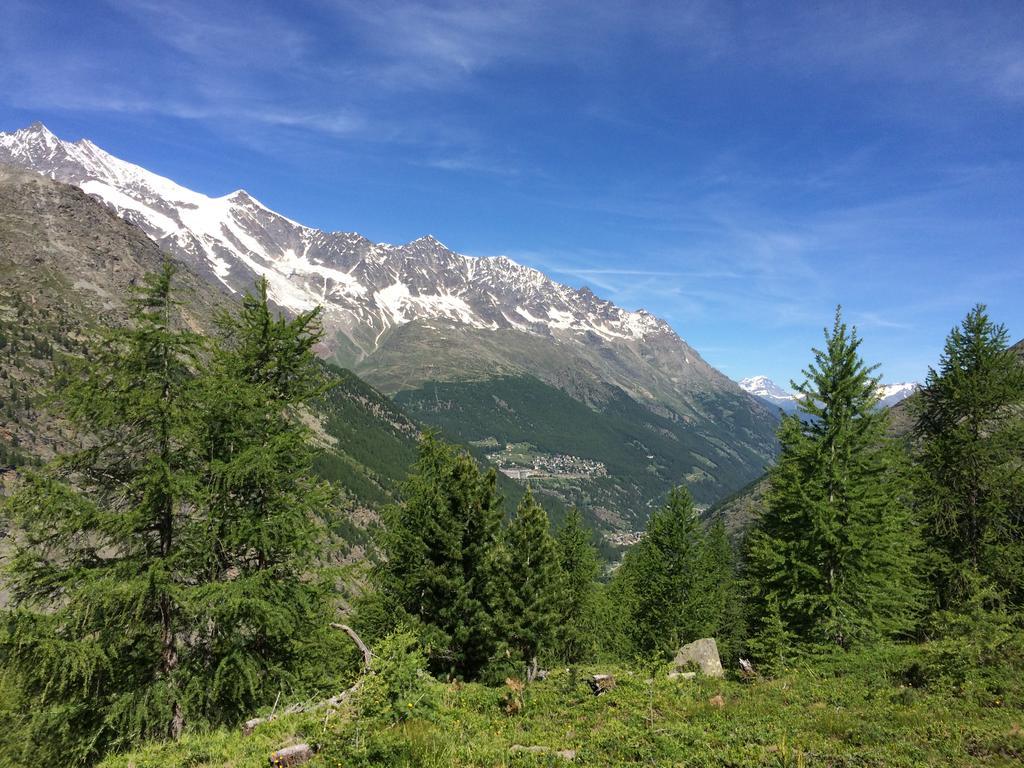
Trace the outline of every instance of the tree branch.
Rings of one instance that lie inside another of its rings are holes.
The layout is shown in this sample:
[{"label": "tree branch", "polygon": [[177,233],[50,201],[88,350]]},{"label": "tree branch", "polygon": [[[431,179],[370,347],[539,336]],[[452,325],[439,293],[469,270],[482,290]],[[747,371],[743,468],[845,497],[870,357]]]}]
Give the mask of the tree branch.
[{"label": "tree branch", "polygon": [[353,641],[357,645],[363,656],[364,664],[364,671],[369,671],[372,658],[372,654],[370,650],[353,629],[347,625],[333,622],[329,625],[333,628],[338,629],[346,633]]}]

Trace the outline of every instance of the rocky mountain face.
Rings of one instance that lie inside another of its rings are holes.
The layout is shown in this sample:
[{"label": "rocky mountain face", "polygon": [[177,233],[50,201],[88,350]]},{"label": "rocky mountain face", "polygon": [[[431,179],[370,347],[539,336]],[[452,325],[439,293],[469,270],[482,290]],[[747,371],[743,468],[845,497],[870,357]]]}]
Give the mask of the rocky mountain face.
[{"label": "rocky mountain face", "polygon": [[[643,311],[627,311],[583,288],[573,289],[504,257],[478,258],[456,253],[429,235],[403,245],[376,244],[353,232],[321,232],[272,211],[241,189],[222,197],[208,197],[113,156],[86,140],[64,142],[38,123],[13,133],[0,133],[0,160],[76,185],[131,222],[202,277],[231,294],[249,287],[258,274],[268,278],[272,300],[287,311],[322,305],[328,336],[323,353],[387,393],[416,392],[437,382],[488,382],[498,377],[533,376],[602,414],[627,399],[679,428],[689,438],[676,446],[689,460],[686,476],[698,478],[691,487],[697,499],[708,503],[757,476],[774,455],[777,414],[705,362],[667,323]],[[637,423],[629,441],[640,455],[650,453],[643,436],[661,428],[659,423]],[[664,488],[685,478],[666,474],[660,481]],[[432,422],[432,412],[424,405],[416,417]],[[528,409],[518,414],[524,424],[535,416]]]},{"label": "rocky mountain face", "polygon": [[[79,354],[84,350],[85,334],[100,321],[116,323],[125,316],[125,298],[145,274],[158,270],[165,257],[157,246],[143,233],[75,187],[55,183],[32,173],[0,164],[0,406],[0,454],[0,464],[17,464],[19,459],[48,459],[62,446],[63,427],[39,406],[40,396],[53,372],[53,360],[63,354]],[[226,305],[227,297],[197,276],[186,272],[179,276],[182,290],[193,298],[188,307],[181,307],[180,321],[198,332],[210,329],[215,308]]]}]

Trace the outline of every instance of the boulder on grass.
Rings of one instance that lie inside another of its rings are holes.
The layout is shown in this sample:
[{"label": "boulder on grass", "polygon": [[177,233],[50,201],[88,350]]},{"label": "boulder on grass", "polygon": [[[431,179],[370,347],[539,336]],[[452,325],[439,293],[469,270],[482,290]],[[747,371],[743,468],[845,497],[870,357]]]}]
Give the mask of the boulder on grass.
[{"label": "boulder on grass", "polygon": [[678,652],[674,660],[674,666],[678,669],[684,668],[689,664],[696,664],[703,675],[716,678],[724,678],[724,672],[718,651],[716,642],[714,638],[703,638],[683,646]]}]

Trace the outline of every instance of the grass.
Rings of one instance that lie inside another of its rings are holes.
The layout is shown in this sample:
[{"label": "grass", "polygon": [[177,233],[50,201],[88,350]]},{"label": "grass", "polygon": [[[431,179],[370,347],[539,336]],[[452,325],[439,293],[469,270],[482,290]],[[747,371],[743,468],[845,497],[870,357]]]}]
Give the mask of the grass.
[{"label": "grass", "polygon": [[[430,683],[426,691],[426,707],[416,703],[417,716],[397,723],[358,718],[350,711],[282,718],[243,738],[238,731],[189,735],[177,744],[155,744],[131,754],[108,758],[103,768],[235,767],[265,765],[272,750],[300,741],[319,745],[319,752],[309,765],[315,768],[347,766],[568,766],[562,756],[511,751],[514,744],[576,750],[575,765],[742,766],[888,766],[1018,766],[1024,758],[1024,688],[1018,670],[997,675],[981,670],[954,683],[937,680],[909,688],[907,674],[926,653],[919,647],[889,647],[871,652],[803,663],[778,679],[747,683],[730,680],[674,681],[623,668],[586,669],[615,673],[617,688],[597,698],[589,693],[582,670],[574,684],[567,669],[526,688],[520,713],[506,714],[507,689],[478,685]],[[712,699],[720,695],[725,704],[719,707]]]}]

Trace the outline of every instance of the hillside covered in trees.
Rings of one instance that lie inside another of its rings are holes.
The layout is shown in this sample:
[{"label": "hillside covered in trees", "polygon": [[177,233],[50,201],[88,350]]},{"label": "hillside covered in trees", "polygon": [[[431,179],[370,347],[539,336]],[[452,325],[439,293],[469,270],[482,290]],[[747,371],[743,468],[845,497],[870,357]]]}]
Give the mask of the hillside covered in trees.
[{"label": "hillside covered in trees", "polygon": [[[188,327],[188,301],[167,264],[129,292],[123,322],[86,332],[57,359],[41,406],[58,415],[63,434],[48,462],[23,465],[2,508],[5,529],[0,750],[13,765],[227,765],[300,759],[314,765],[524,764],[568,760],[599,765],[684,761],[762,764],[1005,764],[1021,756],[1022,671],[1024,368],[1002,328],[979,305],[950,334],[941,358],[910,406],[912,430],[896,438],[877,403],[877,376],[860,356],[860,337],[838,314],[803,375],[801,410],[781,422],[781,452],[745,529],[728,530],[722,519],[703,525],[684,483],[674,490],[609,577],[580,513],[561,514],[553,527],[542,495],[503,495],[498,473],[434,434],[420,438],[408,477],[394,477],[411,438],[400,411],[363,384],[317,362],[319,311],[278,318],[260,281],[240,305],[224,306],[207,329]],[[335,567],[339,542],[370,543],[351,527],[350,498],[358,494],[386,502],[371,544],[379,554],[357,579]],[[692,672],[673,657],[686,642],[715,637],[727,679]],[[390,469],[375,475],[352,473],[337,456],[373,457],[361,465]],[[330,420],[308,418],[339,393]],[[917,718],[934,708],[940,713],[925,731]],[[386,442],[380,420],[395,428]]]}]

